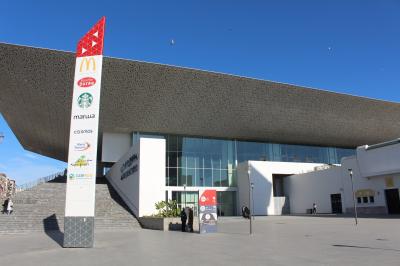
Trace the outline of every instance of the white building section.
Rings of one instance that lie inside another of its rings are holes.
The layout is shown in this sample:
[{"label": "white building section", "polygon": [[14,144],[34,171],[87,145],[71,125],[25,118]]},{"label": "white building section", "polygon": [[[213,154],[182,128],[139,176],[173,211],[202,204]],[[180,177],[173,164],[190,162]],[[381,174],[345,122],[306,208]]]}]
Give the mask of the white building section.
[{"label": "white building section", "polygon": [[319,213],[351,213],[354,211],[353,202],[353,195],[350,176],[350,168],[353,174],[354,192],[354,199],[356,202],[358,213],[365,214],[400,214],[400,201],[399,197],[400,179],[400,145],[399,140],[368,146],[364,146],[358,147],[356,156],[346,157],[342,159],[341,166],[325,170],[302,174],[292,176],[288,178],[288,184],[291,206],[291,213],[301,213],[310,208],[315,201],[317,205]]},{"label": "white building section", "polygon": [[102,150],[102,162],[109,162],[114,163],[118,161],[121,157],[127,153],[129,149],[132,145],[132,138],[131,134],[127,133],[111,133],[106,132],[103,133]]},{"label": "white building section", "polygon": [[137,217],[151,215],[155,213],[155,203],[164,200],[165,194],[165,160],[166,146],[164,137],[138,137],[129,150],[118,162],[114,164],[110,171],[107,173],[106,177],[135,215]]},{"label": "white building section", "polygon": [[[280,215],[285,213],[288,214],[291,209],[291,192],[289,179],[291,175],[312,171],[317,167],[321,166],[324,164],[304,163],[276,162],[265,161],[250,161],[238,165],[238,212],[239,214],[242,206],[250,206],[249,201],[249,179],[253,186],[253,199],[251,205],[252,207],[254,201],[254,215]],[[248,173],[250,173],[250,177],[248,177]]]}]

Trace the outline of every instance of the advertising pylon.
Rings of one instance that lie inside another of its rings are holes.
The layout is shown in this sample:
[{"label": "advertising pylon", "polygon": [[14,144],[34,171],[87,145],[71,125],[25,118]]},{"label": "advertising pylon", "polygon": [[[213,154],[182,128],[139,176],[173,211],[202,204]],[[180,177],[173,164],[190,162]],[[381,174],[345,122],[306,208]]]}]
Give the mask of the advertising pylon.
[{"label": "advertising pylon", "polygon": [[103,17],[78,42],[76,54],[75,76],[74,80],[71,117],[69,147],[66,193],[66,199],[64,225],[64,247],[93,247],[94,241],[94,228],[95,204],[97,148],[100,98],[101,81],[105,22],[105,17]]}]

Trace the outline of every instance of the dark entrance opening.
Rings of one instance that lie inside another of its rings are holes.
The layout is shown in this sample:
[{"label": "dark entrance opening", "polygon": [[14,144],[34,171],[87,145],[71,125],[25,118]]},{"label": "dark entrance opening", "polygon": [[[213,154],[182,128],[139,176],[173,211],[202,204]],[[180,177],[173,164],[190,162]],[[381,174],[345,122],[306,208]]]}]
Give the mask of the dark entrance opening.
[{"label": "dark entrance opening", "polygon": [[339,214],[343,213],[342,212],[342,206],[341,195],[340,193],[338,194],[332,194],[330,195],[331,199],[331,205],[332,213]]},{"label": "dark entrance opening", "polygon": [[385,189],[385,193],[386,201],[388,212],[390,214],[400,214],[400,205],[399,190],[397,189]]}]

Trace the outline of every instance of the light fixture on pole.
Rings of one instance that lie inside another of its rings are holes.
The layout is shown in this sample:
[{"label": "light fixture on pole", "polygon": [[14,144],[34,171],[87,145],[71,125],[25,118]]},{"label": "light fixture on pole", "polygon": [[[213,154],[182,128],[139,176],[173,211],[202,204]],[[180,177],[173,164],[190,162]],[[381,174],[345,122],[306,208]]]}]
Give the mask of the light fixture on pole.
[{"label": "light fixture on pole", "polygon": [[353,173],[352,169],[348,169],[349,175],[350,175],[352,190],[352,195],[354,210],[355,225],[359,224],[358,223],[357,214],[357,209],[356,205],[354,189],[353,180]]},{"label": "light fixture on pole", "polygon": [[248,193],[249,191],[249,207],[250,215],[249,219],[250,225],[249,223],[250,229],[250,236],[252,233],[252,221],[251,217],[252,213],[253,213],[251,203],[252,193],[251,189],[252,191],[252,181],[251,183],[250,179],[251,169],[250,164],[248,161],[248,173],[247,171],[248,175],[249,189]]}]

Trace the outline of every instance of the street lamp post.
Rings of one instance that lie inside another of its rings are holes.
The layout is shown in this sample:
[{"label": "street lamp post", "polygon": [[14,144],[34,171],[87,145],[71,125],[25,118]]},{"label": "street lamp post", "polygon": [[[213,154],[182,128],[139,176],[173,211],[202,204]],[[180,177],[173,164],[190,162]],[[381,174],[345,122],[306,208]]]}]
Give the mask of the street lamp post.
[{"label": "street lamp post", "polygon": [[357,209],[356,205],[354,189],[353,180],[353,173],[352,169],[348,169],[349,175],[350,175],[352,190],[352,195],[354,210],[355,225],[359,224],[358,223],[357,214]]},{"label": "street lamp post", "polygon": [[184,184],[184,208],[186,208],[186,184]]},{"label": "street lamp post", "polygon": [[253,192],[254,188],[254,184],[252,181],[251,186],[251,192],[252,206],[252,210],[251,215],[253,220],[255,219],[254,212],[254,201]]},{"label": "street lamp post", "polygon": [[[251,203],[252,193],[251,189],[252,191],[252,184],[254,184],[250,181],[250,177],[251,169],[249,162],[248,165],[248,174],[249,190],[249,205],[250,215],[254,214],[253,213]],[[251,217],[249,217],[250,219],[249,218],[250,225],[249,223],[250,227],[250,236],[252,233],[252,221]]]}]

